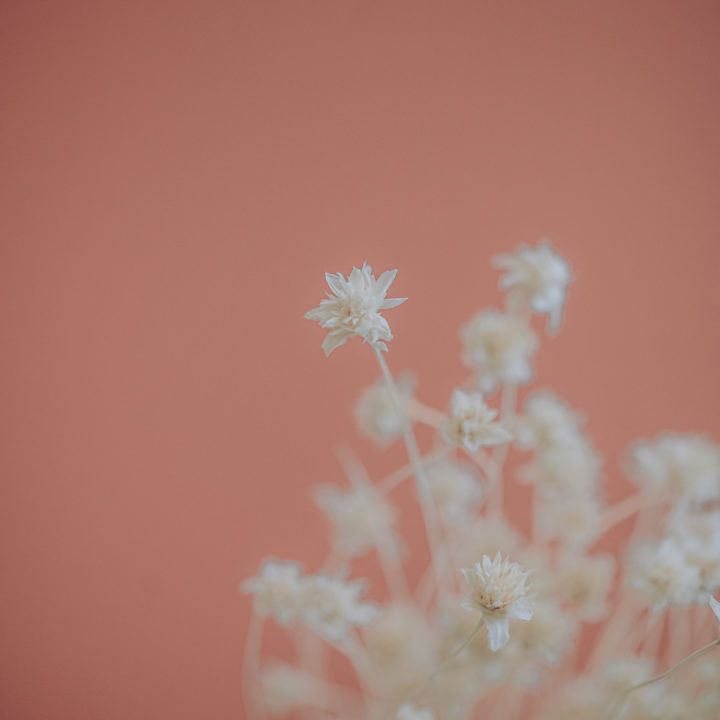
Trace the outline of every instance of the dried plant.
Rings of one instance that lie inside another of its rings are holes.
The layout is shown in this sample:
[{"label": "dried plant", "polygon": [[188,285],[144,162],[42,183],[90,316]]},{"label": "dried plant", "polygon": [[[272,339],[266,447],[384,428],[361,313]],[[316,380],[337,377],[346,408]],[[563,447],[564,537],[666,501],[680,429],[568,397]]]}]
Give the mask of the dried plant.
[{"label": "dried plant", "polygon": [[[304,718],[428,720],[542,718],[705,720],[720,717],[720,650],[720,604],[712,597],[720,586],[720,447],[706,437],[669,433],[631,445],[624,465],[638,492],[608,508],[601,497],[602,461],[583,429],[583,418],[551,390],[527,394],[521,413],[516,407],[518,386],[531,383],[538,336],[531,326],[533,315],[548,315],[547,330],[558,331],[572,274],[568,262],[545,241],[496,258],[507,307],[480,311],[461,327],[462,358],[473,374],[450,394],[448,413],[426,406],[414,397],[414,379],[406,375],[395,381],[384,358],[393,335],[383,313],[405,300],[385,298],[397,271],[374,276],[369,265],[325,277],[332,293],[305,316],[329,330],[322,345],[327,355],[357,335],[373,349],[383,377],[362,393],[355,410],[360,430],[384,446],[403,438],[410,463],[374,483],[357,458],[347,452],[342,459],[350,486],[318,488],[314,499],[329,518],[333,535],[328,560],[318,572],[308,574],[295,562],[268,559],[240,589],[254,597],[244,665],[244,693],[249,718],[301,713]],[[398,485],[413,479],[430,551],[428,570],[415,588],[408,587],[390,497]],[[375,553],[391,598],[383,607],[366,599],[366,582],[347,579],[347,562],[367,553]],[[532,527],[525,538],[504,513],[503,489],[512,480],[531,485]],[[289,630],[298,646],[293,662],[266,659],[261,652],[262,625],[268,617]],[[592,549],[608,530],[627,518],[636,520],[626,551],[615,556]],[[325,670],[338,652],[351,663],[357,682],[339,686]],[[436,429],[435,447],[422,456],[412,427],[418,423]],[[509,479],[506,459],[511,448],[530,459]],[[584,658],[576,654],[580,634],[594,643]],[[498,410],[485,400],[496,392],[500,397]],[[595,623],[602,632],[586,632]]]}]

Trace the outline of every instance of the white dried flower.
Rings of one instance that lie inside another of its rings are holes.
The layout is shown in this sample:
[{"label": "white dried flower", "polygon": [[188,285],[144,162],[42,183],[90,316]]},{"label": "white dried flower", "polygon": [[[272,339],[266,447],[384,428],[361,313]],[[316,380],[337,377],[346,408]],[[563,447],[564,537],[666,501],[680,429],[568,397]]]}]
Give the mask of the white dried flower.
[{"label": "white dried flower", "polygon": [[534,608],[532,617],[529,622],[521,624],[513,635],[512,645],[515,649],[536,661],[545,665],[557,665],[570,647],[573,639],[578,631],[578,623],[571,615],[564,611],[552,600],[544,600],[537,603]]},{"label": "white dried flower", "polygon": [[274,716],[283,716],[299,708],[316,704],[317,700],[321,693],[319,683],[302,670],[287,664],[278,662],[263,670],[261,677],[262,695],[266,712]]},{"label": "white dried flower", "polygon": [[549,500],[543,497],[538,498],[539,512],[539,524],[542,531],[547,537],[562,539],[567,546],[579,549],[588,547],[596,541],[602,531],[602,510],[599,502],[592,496],[569,494],[565,496],[559,496]]},{"label": "white dried flower", "polygon": [[596,622],[604,618],[608,612],[607,599],[614,578],[616,562],[613,556],[608,554],[584,555],[573,552],[560,553],[558,560],[557,589],[560,597],[572,607],[578,617],[584,622]]},{"label": "white dried flower", "polygon": [[394,509],[382,494],[369,484],[344,490],[330,486],[322,486],[316,489],[315,496],[317,505],[326,512],[333,523],[335,536],[335,545],[345,558],[360,555],[378,546],[387,552],[393,552],[395,548],[392,531],[395,515]]},{"label": "white dried flower", "polygon": [[396,378],[397,400],[401,407],[397,408],[391,392],[386,382],[382,378],[362,392],[355,406],[355,416],[359,429],[365,434],[381,444],[385,444],[402,435],[404,429],[407,423],[407,402],[412,399],[415,383],[415,377],[409,373],[403,373]]},{"label": "white dried flower", "polygon": [[342,274],[326,273],[326,280],[334,295],[327,293],[328,298],[321,301],[320,305],[305,314],[305,318],[318,322],[321,327],[331,330],[322,343],[326,356],[354,336],[361,337],[376,349],[387,350],[386,342],[392,339],[389,325],[379,311],[394,308],[403,302],[408,298],[398,298],[390,299],[385,296],[398,270],[386,271],[376,280],[369,265],[365,262],[360,270],[354,266],[346,282]]},{"label": "white dried flower", "polygon": [[671,494],[702,502],[720,498],[720,447],[703,436],[665,433],[650,441],[638,441],[631,449],[631,465],[630,472],[633,478],[647,490]]},{"label": "white dried flower", "polygon": [[482,394],[476,392],[466,393],[459,389],[455,389],[451,399],[451,417],[441,425],[441,432],[445,440],[452,445],[462,445],[470,452],[477,452],[480,447],[497,445],[512,440],[512,435],[508,429],[494,419],[498,416],[498,411],[491,409],[485,404]]},{"label": "white dried flower", "polygon": [[378,608],[374,603],[358,602],[365,589],[365,583],[361,581],[346,582],[341,574],[331,578],[320,573],[307,579],[305,585],[303,613],[303,621],[315,631],[332,642],[342,641],[351,626],[366,626],[374,620],[378,613]]},{"label": "white dried flower", "polygon": [[515,618],[526,621],[532,619],[534,603],[526,580],[531,571],[524,571],[518,563],[511,562],[498,553],[492,561],[486,554],[473,568],[462,568],[462,573],[468,585],[468,592],[460,605],[465,609],[482,613],[487,630],[488,646],[495,652],[505,646],[510,639],[508,618]]},{"label": "white dried flower", "polygon": [[669,525],[671,535],[682,548],[689,563],[697,567],[699,571],[702,590],[711,594],[720,589],[720,511],[705,511],[699,512],[680,503],[671,517]]},{"label": "white dried flower", "polygon": [[444,517],[454,525],[466,525],[473,516],[477,505],[483,498],[483,488],[473,467],[456,461],[445,460],[433,463],[427,469],[427,478],[432,496],[437,506]]},{"label": "white dried flower", "polygon": [[570,266],[566,259],[552,249],[548,240],[541,240],[536,247],[520,245],[515,254],[500,254],[493,258],[494,266],[508,271],[500,278],[499,287],[503,290],[511,290],[520,295],[529,305],[534,312],[549,315],[548,325],[552,329],[558,329],[561,323],[568,285],[572,279]]},{"label": "white dried flower", "polygon": [[418,709],[413,706],[407,704],[400,707],[396,714],[396,720],[434,720],[434,715],[429,709]]},{"label": "white dried flower", "polygon": [[460,335],[463,345],[463,362],[468,366],[477,369],[477,377],[478,389],[485,393],[492,393],[499,384],[520,384],[529,382],[533,375],[531,360],[538,347],[538,341],[536,335],[521,318],[493,309],[477,312],[460,330]]},{"label": "white dried flower", "polygon": [[689,563],[685,553],[680,545],[672,539],[668,538],[655,547],[647,545],[637,548],[631,570],[630,585],[648,594],[652,601],[654,610],[661,610],[671,604],[682,606],[687,606],[698,601],[706,603],[706,596],[701,598],[701,586],[699,569]]},{"label": "white dried flower", "polygon": [[523,414],[517,419],[516,442],[518,446],[524,449],[544,450],[577,442],[583,418],[577,413],[562,399],[550,391],[544,390],[531,393],[525,401]]},{"label": "white dried flower", "polygon": [[264,561],[258,574],[242,583],[239,589],[243,592],[253,594],[255,612],[264,617],[270,615],[281,625],[288,626],[294,622],[301,611],[303,596],[303,584],[302,569],[300,565],[294,562],[286,561],[277,561],[268,559]]}]

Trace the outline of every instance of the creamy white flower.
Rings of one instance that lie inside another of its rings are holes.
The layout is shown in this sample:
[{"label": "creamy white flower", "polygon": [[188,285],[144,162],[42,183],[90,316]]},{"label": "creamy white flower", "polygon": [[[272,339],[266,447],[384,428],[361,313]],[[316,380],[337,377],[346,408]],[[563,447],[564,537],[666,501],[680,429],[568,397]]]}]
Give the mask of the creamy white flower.
[{"label": "creamy white flower", "polygon": [[283,716],[299,708],[317,704],[318,697],[321,697],[322,689],[319,683],[300,669],[287,664],[278,662],[263,670],[261,677],[262,695],[266,712],[274,716]]},{"label": "creamy white flower", "polygon": [[701,502],[720,499],[720,447],[703,436],[665,433],[649,441],[638,441],[631,449],[630,473],[634,480],[648,490],[680,496]]},{"label": "creamy white flower", "polygon": [[456,461],[445,460],[431,464],[427,469],[427,478],[432,496],[444,518],[456,525],[465,525],[473,517],[477,504],[483,499],[483,488],[473,467]]},{"label": "creamy white flower", "polygon": [[441,425],[441,432],[445,440],[452,445],[462,445],[470,452],[477,452],[480,447],[497,445],[512,440],[512,435],[508,429],[494,419],[498,416],[498,411],[490,409],[484,402],[482,394],[476,392],[472,393],[466,393],[459,389],[455,389],[451,399],[451,417]]},{"label": "creamy white flower", "polygon": [[695,566],[690,564],[682,548],[672,539],[664,539],[658,546],[645,545],[638,548],[635,552],[629,577],[631,585],[649,595],[652,601],[654,610],[661,610],[671,604],[682,606],[686,606],[699,601],[705,603],[707,596],[701,598],[701,585],[699,569]]},{"label": "creamy white flower", "polygon": [[493,258],[494,266],[508,271],[500,278],[499,287],[503,290],[512,290],[523,298],[534,312],[549,315],[549,328],[556,329],[560,327],[568,286],[572,279],[570,266],[566,259],[553,250],[547,240],[541,240],[536,247],[520,245],[515,254],[500,254]]},{"label": "creamy white flower", "polygon": [[602,530],[602,510],[599,502],[592,496],[569,494],[548,500],[543,497],[538,498],[539,508],[539,524],[542,531],[547,537],[562,539],[567,546],[577,548],[589,547],[597,540]]},{"label": "creamy white flower", "polygon": [[699,571],[702,590],[711,594],[720,589],[720,511],[695,511],[678,507],[672,517],[670,524],[670,531],[672,536],[682,548],[689,563],[697,567]]},{"label": "creamy white flower", "polygon": [[361,581],[346,582],[342,575],[331,577],[321,574],[308,577],[305,583],[303,614],[303,620],[311,628],[332,642],[338,642],[344,639],[350,626],[366,626],[374,620],[378,613],[378,608],[374,603],[358,602],[365,589],[365,583]]},{"label": "creamy white flower", "polygon": [[573,640],[579,629],[577,621],[550,599],[537,602],[534,608],[532,617],[528,622],[520,624],[514,633],[511,643],[513,649],[544,665],[557,665],[565,654],[570,648]]},{"label": "creamy white flower", "polygon": [[522,569],[519,564],[511,562],[498,553],[492,561],[486,554],[473,568],[465,568],[461,570],[468,586],[468,592],[460,605],[465,610],[481,612],[487,629],[488,646],[495,652],[505,646],[509,640],[509,617],[527,621],[532,618],[534,601],[527,583],[529,572]]},{"label": "creamy white flower", "polygon": [[398,298],[390,299],[385,296],[398,270],[386,271],[376,280],[370,266],[365,262],[361,269],[354,267],[346,280],[341,273],[334,274],[326,273],[327,282],[334,295],[327,293],[328,297],[321,301],[320,305],[304,314],[306,318],[318,322],[322,327],[330,330],[323,343],[323,348],[327,357],[336,348],[342,345],[349,339],[355,336],[361,337],[376,349],[387,350],[386,342],[392,339],[390,327],[379,311],[394,308],[403,302],[408,298]]},{"label": "creamy white flower", "polygon": [[560,446],[575,444],[578,440],[583,419],[563,400],[550,391],[544,390],[531,393],[525,401],[523,414],[517,419],[516,442],[518,446],[524,449],[544,450]]},{"label": "creamy white flower", "polygon": [[499,384],[520,384],[529,382],[533,375],[531,360],[538,347],[538,341],[536,335],[521,318],[493,309],[489,309],[477,313],[460,330],[460,337],[463,344],[463,361],[468,367],[476,368],[478,389],[485,393],[492,393]]},{"label": "creamy white flower", "polygon": [[397,408],[392,395],[386,383],[382,378],[362,392],[355,406],[355,416],[359,429],[366,435],[384,445],[401,435],[407,422],[407,402],[412,399],[415,383],[414,376],[408,373],[403,373],[396,378],[397,399],[401,405],[400,409]]},{"label": "creamy white flower", "polygon": [[258,575],[245,581],[240,587],[240,591],[254,595],[254,610],[262,617],[270,615],[281,625],[288,626],[294,622],[301,610],[303,597],[303,584],[302,569],[300,565],[294,562],[285,561],[265,560],[262,565]]},{"label": "creamy white flower", "polygon": [[614,578],[616,562],[612,555],[606,554],[585,555],[566,551],[558,556],[557,590],[560,597],[572,607],[578,617],[584,622],[596,622],[604,618],[608,613],[607,598]]},{"label": "creamy white flower", "polygon": [[396,720],[434,720],[434,715],[429,709],[418,709],[413,706],[406,704],[399,708],[396,715]]},{"label": "creamy white flower", "polygon": [[330,486],[322,486],[316,489],[315,494],[316,504],[327,513],[334,526],[335,546],[346,557],[361,555],[378,546],[387,552],[393,552],[395,548],[392,531],[395,517],[394,509],[386,499],[372,485],[364,485],[345,490]]},{"label": "creamy white flower", "polygon": [[593,493],[596,488],[601,466],[600,459],[591,446],[584,438],[578,436],[576,443],[554,446],[539,452],[534,464],[521,469],[517,477],[518,482],[533,482],[545,497],[588,495]]}]

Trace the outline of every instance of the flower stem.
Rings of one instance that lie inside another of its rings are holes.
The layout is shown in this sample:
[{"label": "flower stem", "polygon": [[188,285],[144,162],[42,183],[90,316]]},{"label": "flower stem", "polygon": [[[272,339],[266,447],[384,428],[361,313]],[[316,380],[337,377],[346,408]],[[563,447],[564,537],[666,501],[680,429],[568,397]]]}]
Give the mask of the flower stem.
[{"label": "flower stem", "polygon": [[[430,548],[433,570],[438,590],[440,591],[442,576],[439,558],[437,554],[442,544],[442,540],[439,536],[437,519],[421,457],[415,436],[410,422],[405,418],[403,430],[403,434],[408,454],[415,476],[421,510]],[[404,411],[398,398],[397,390],[391,373],[381,351],[374,347],[374,351],[397,412],[404,417]]]},{"label": "flower stem", "polygon": [[484,625],[484,618],[481,618],[471,633],[459,647],[429,676],[419,685],[414,688],[406,695],[401,704],[408,702],[416,697],[437,677],[447,669],[454,661],[470,644],[475,638]]},{"label": "flower stem", "polygon": [[247,717],[250,720],[259,716],[258,690],[260,683],[259,670],[260,652],[262,641],[263,619],[252,609],[245,644],[245,653],[243,665],[242,684],[242,691]]},{"label": "flower stem", "polygon": [[720,646],[720,636],[713,641],[694,651],[664,672],[646,681],[633,686],[627,689],[622,695],[616,703],[611,714],[616,717],[628,696],[633,692],[656,682],[663,680],[669,676],[682,666],[710,650],[716,647]]}]

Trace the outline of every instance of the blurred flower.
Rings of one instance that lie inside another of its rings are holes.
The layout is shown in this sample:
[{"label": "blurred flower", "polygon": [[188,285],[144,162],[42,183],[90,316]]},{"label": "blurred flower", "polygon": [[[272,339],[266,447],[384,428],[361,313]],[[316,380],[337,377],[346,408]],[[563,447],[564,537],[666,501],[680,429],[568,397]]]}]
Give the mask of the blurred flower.
[{"label": "blurred flower", "polygon": [[709,604],[711,609],[715,615],[718,621],[720,627],[720,604],[712,595],[709,599]]},{"label": "blurred flower", "polygon": [[334,525],[335,535],[335,546],[346,557],[361,555],[377,546],[388,552],[394,551],[392,531],[395,514],[393,507],[372,485],[366,485],[343,490],[329,485],[316,488],[315,497],[317,505],[326,512]]},{"label": "blurred flower", "polygon": [[519,447],[526,449],[543,450],[575,443],[579,435],[582,419],[567,403],[552,392],[547,390],[532,392],[525,401],[523,414],[517,419],[516,442]]},{"label": "blurred flower", "polygon": [[468,591],[460,606],[465,609],[482,613],[487,630],[488,644],[491,650],[495,651],[505,646],[510,639],[508,617],[529,621],[533,614],[533,600],[529,593],[527,582],[529,571],[523,571],[519,564],[511,562],[498,553],[492,561],[486,554],[473,568],[463,568],[462,572],[468,586]]},{"label": "blurred flower", "polygon": [[352,626],[365,626],[372,622],[378,614],[378,607],[373,603],[361,603],[358,598],[364,593],[365,585],[362,581],[346,582],[342,576],[329,577],[321,574],[307,578],[304,597],[303,619],[308,626],[332,642],[341,641],[346,635],[348,628]]},{"label": "blurred flower", "polygon": [[382,378],[362,392],[355,406],[355,415],[359,429],[366,435],[381,443],[388,443],[402,434],[407,421],[407,402],[412,399],[415,382],[414,376],[408,372],[398,376],[395,383],[400,409],[396,407],[392,394],[386,382]]},{"label": "blurred flower", "polygon": [[493,257],[493,265],[508,272],[500,278],[499,286],[503,290],[511,289],[519,294],[527,301],[534,312],[548,315],[550,329],[558,329],[561,323],[567,288],[572,279],[571,269],[567,260],[553,250],[547,240],[541,240],[536,247],[521,245],[515,254],[501,254]]},{"label": "blurred flower", "polygon": [[470,466],[456,461],[442,460],[431,464],[427,469],[427,478],[432,496],[442,515],[451,523],[457,525],[466,525],[472,517],[476,506],[483,499],[483,488],[474,469]]},{"label": "blurred flower", "polygon": [[631,449],[630,475],[647,490],[668,493],[701,502],[720,498],[720,447],[703,436],[665,433],[652,440],[636,442]]},{"label": "blurred flower", "polygon": [[615,573],[615,558],[608,554],[585,555],[567,551],[560,554],[558,560],[557,587],[558,593],[573,609],[581,620],[588,622],[596,622],[604,618],[608,610],[607,599]]},{"label": "blurred flower", "polygon": [[387,299],[385,296],[398,270],[386,271],[376,280],[369,265],[365,262],[361,269],[354,267],[346,281],[341,273],[334,274],[326,273],[326,280],[334,295],[328,294],[328,298],[321,301],[320,305],[305,314],[305,318],[318,322],[320,326],[331,330],[322,343],[326,356],[353,336],[360,336],[376,349],[387,350],[385,342],[393,339],[388,323],[380,313],[381,310],[393,308],[404,302],[406,298]]},{"label": "blurred flower", "polygon": [[420,710],[410,705],[406,704],[399,708],[396,715],[396,720],[434,720],[434,716],[432,712],[426,709]]},{"label": "blurred flower", "polygon": [[287,664],[278,662],[263,671],[261,677],[262,695],[266,711],[273,716],[283,716],[301,707],[315,704],[318,699],[320,688],[318,687],[319,683],[302,670]]},{"label": "blurred flower", "polygon": [[293,623],[300,613],[303,595],[303,586],[302,569],[300,565],[294,562],[285,561],[265,560],[262,565],[258,575],[245,581],[240,587],[241,591],[253,595],[255,612],[262,616],[272,615],[280,625],[287,626]]},{"label": "blurred flower", "polygon": [[477,377],[478,389],[485,393],[492,393],[500,383],[519,384],[528,382],[532,379],[533,371],[531,360],[538,347],[537,337],[522,319],[493,309],[478,312],[460,330],[460,336],[463,343],[463,361],[466,365],[477,369]]},{"label": "blurred flower", "polygon": [[512,434],[500,423],[494,421],[499,411],[490,409],[485,403],[480,393],[466,393],[459,389],[455,389],[451,399],[451,417],[442,424],[441,431],[446,441],[452,445],[462,445],[470,452],[476,452],[482,446],[488,446],[497,445],[512,440]]}]

